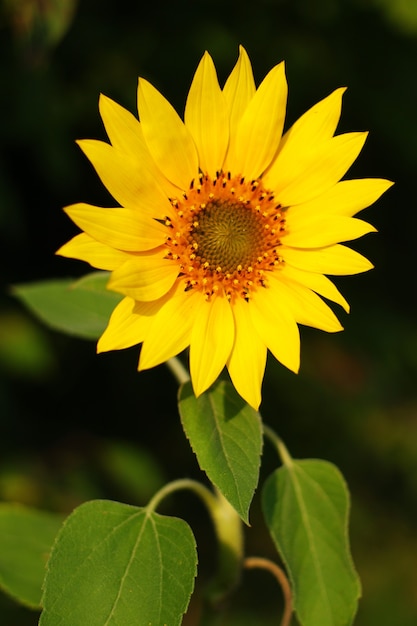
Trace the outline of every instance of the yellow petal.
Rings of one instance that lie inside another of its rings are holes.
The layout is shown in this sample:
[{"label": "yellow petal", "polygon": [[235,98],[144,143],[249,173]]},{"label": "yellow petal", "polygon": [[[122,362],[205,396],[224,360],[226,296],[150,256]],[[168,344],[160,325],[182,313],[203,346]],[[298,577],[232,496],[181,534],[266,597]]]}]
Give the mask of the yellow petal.
[{"label": "yellow petal", "polygon": [[339,245],[334,245],[328,247],[308,250],[292,248],[281,248],[280,252],[285,260],[286,265],[290,265],[301,270],[333,275],[345,275],[361,273],[369,270],[373,268],[372,263],[359,253],[345,246]]},{"label": "yellow petal", "polygon": [[213,298],[211,302],[202,301],[197,312],[192,331],[190,349],[190,374],[195,395],[198,396],[202,393],[212,384],[222,371],[230,355],[234,339],[234,322],[229,301],[224,297],[218,296]]},{"label": "yellow petal", "polygon": [[96,268],[106,270],[113,270],[130,258],[126,252],[116,249],[97,241],[85,233],[81,233],[59,248],[56,253],[61,256],[72,258],[84,261]]},{"label": "yellow petal", "polygon": [[339,88],[334,91],[328,96],[316,104],[300,117],[285,134],[279,147],[278,154],[285,153],[285,159],[296,159],[298,155],[307,149],[315,146],[319,143],[329,139],[333,136],[338,124],[341,112],[342,97],[347,88]]},{"label": "yellow petal", "polygon": [[295,213],[294,220],[290,209],[289,208],[287,224],[288,234],[283,235],[282,242],[287,246],[299,248],[320,248],[332,245],[344,241],[349,241],[361,237],[366,234],[377,231],[374,227],[365,221],[356,218],[333,216],[324,217],[322,216],[314,217],[316,216],[306,217]]},{"label": "yellow petal", "polygon": [[333,283],[324,275],[312,272],[306,272],[290,266],[285,265],[281,272],[284,282],[287,278],[291,281],[296,282],[314,291],[327,299],[340,305],[348,312],[350,308],[348,303]]},{"label": "yellow petal", "polygon": [[157,255],[146,255],[148,256],[137,257],[133,260],[128,261],[118,268],[112,273],[108,284],[108,288],[129,296],[139,301],[147,301],[156,300],[162,297],[170,290],[178,276],[179,267],[173,261],[162,258]]},{"label": "yellow petal", "polygon": [[230,162],[230,155],[234,154],[236,149],[236,132],[238,124],[249,103],[255,94],[256,90],[253,74],[249,58],[244,48],[240,45],[239,50],[239,58],[234,68],[226,81],[223,91],[229,111],[230,127],[229,149],[225,159],[224,170],[228,171],[232,169]]},{"label": "yellow petal", "polygon": [[198,155],[191,135],[172,106],[150,83],[143,79],[139,79],[138,92],[138,106],[141,125],[147,146],[155,162],[163,174],[173,183],[184,190],[188,189],[192,180],[198,176]]},{"label": "yellow petal", "polygon": [[315,146],[308,146],[295,155],[290,151],[284,151],[278,155],[273,164],[264,177],[265,184],[268,188],[273,189],[282,206],[292,206],[315,198],[326,191],[340,180],[355,161],[361,150],[368,134],[360,132],[339,135],[325,142],[321,142]]},{"label": "yellow petal", "polygon": [[184,292],[182,285],[178,292],[168,299],[155,316],[147,332],[141,351],[139,366],[140,370],[147,369],[160,364],[177,355],[190,345],[191,332],[195,317],[195,310],[202,296],[197,292]]},{"label": "yellow petal", "polygon": [[292,216],[299,215],[302,219],[306,216],[330,216],[328,215],[351,217],[360,211],[368,207],[372,204],[393,184],[391,181],[382,179],[355,179],[351,180],[344,180],[331,187],[327,191],[311,200],[290,208]]},{"label": "yellow petal", "polygon": [[[99,109],[108,136],[113,147],[119,152],[129,156],[137,162],[140,179],[136,181],[137,187],[145,190],[156,187],[157,194],[162,192],[165,197],[172,197],[178,194],[178,188],[173,185],[162,174],[155,164],[150,154],[145,141],[140,123],[132,114],[115,102],[102,94],[99,101]],[[154,199],[157,204],[158,198]]]},{"label": "yellow petal", "polygon": [[253,97],[248,104],[237,126],[233,153],[230,152],[228,162],[231,170],[235,175],[241,174],[250,180],[259,177],[270,164],[272,159],[275,155],[281,139],[285,116],[287,95],[287,86],[284,63],[281,63],[272,69],[261,83]]},{"label": "yellow petal", "polygon": [[[103,183],[118,203],[123,207],[135,209],[151,217],[164,218],[171,210],[171,206],[167,197],[151,177],[146,175],[147,169],[146,158],[142,163],[128,155],[123,154],[108,144],[97,140],[82,140],[77,142],[84,153],[91,162]],[[148,161],[151,159],[148,154]]]},{"label": "yellow petal", "polygon": [[[281,292],[286,290],[287,294],[287,300],[290,304],[292,312],[297,323],[313,327],[328,332],[340,332],[343,328],[333,312],[316,293],[302,285],[292,281],[288,281],[281,277],[279,288]],[[270,282],[278,280],[274,277]]]},{"label": "yellow petal", "polygon": [[93,238],[107,245],[121,250],[132,251],[149,250],[164,244],[166,233],[166,227],[154,220],[135,211],[125,208],[102,208],[82,203],[78,203],[65,208],[64,210],[79,228],[83,230]]},{"label": "yellow petal", "polygon": [[100,94],[99,107],[101,117],[111,144],[119,151],[129,155],[134,158],[144,150],[144,142],[139,122],[130,112],[103,94]]},{"label": "yellow petal", "polygon": [[104,352],[112,350],[124,349],[141,343],[144,339],[153,317],[162,305],[163,301],[159,300],[155,302],[145,303],[136,303],[131,297],[126,297],[116,306],[111,316],[107,327],[97,344],[97,352]]},{"label": "yellow petal", "polygon": [[244,48],[240,45],[239,50],[239,58],[234,68],[225,83],[223,91],[229,110],[231,136],[233,136],[239,121],[256,91],[250,60]]},{"label": "yellow petal", "polygon": [[271,287],[261,288],[254,295],[249,304],[249,308],[252,322],[260,338],[279,362],[294,372],[298,373],[300,362],[300,338],[298,328],[292,313],[291,302],[288,301],[288,294],[281,289],[278,281],[274,281]]},{"label": "yellow petal", "polygon": [[200,166],[201,170],[213,177],[217,171],[222,169],[229,138],[229,123],[225,99],[218,83],[215,67],[210,56],[206,51],[196,71],[187,99],[185,111],[185,124],[193,138],[198,150]]},{"label": "yellow petal", "polygon": [[248,303],[241,299],[237,299],[233,305],[232,310],[235,322],[235,338],[231,354],[227,364],[228,371],[232,381],[237,391],[247,403],[257,410],[261,401],[261,388],[265,369],[267,352],[266,346],[257,333],[253,325],[250,315]]}]

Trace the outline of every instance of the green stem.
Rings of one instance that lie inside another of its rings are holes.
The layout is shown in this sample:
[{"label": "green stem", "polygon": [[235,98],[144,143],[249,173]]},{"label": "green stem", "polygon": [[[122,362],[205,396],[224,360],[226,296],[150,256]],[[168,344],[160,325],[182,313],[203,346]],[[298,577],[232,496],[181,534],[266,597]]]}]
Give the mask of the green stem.
[{"label": "green stem", "polygon": [[293,460],[285,445],[282,440],[275,432],[275,431],[265,424],[263,424],[264,435],[269,439],[276,449],[281,459],[282,463],[288,467],[292,465]]},{"label": "green stem", "polygon": [[169,368],[180,385],[185,383],[190,380],[190,376],[187,370],[181,362],[178,357],[173,357],[166,362],[166,363]]},{"label": "green stem", "polygon": [[192,479],[179,479],[169,483],[160,489],[153,497],[148,504],[147,509],[151,512],[155,510],[162,500],[176,491],[187,489],[198,495],[208,509],[210,511],[213,506],[215,506],[215,496],[209,489],[202,484]]},{"label": "green stem", "polygon": [[284,611],[280,626],[290,626],[293,611],[292,602],[292,594],[290,584],[286,575],[282,569],[275,563],[267,559],[259,557],[247,557],[244,561],[244,566],[246,569],[259,568],[270,572],[278,582],[281,587],[284,600]]}]

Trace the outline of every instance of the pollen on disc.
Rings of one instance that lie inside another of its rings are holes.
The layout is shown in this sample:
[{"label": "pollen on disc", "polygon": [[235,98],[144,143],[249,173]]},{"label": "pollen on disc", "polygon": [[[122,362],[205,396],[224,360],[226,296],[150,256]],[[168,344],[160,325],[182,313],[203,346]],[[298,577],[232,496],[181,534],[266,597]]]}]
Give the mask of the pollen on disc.
[{"label": "pollen on disc", "polygon": [[257,288],[266,286],[268,273],[277,269],[283,262],[279,254],[281,238],[285,233],[285,217],[284,212],[271,193],[264,188],[260,180],[246,182],[243,177],[220,173],[214,178],[201,175],[198,181],[193,181],[189,190],[182,197],[171,199],[175,217],[167,218],[166,224],[169,229],[166,241],[167,257],[178,263],[180,277],[184,280],[185,290],[196,289],[202,290],[208,300],[215,294],[223,293],[230,300],[241,297],[247,300]]}]

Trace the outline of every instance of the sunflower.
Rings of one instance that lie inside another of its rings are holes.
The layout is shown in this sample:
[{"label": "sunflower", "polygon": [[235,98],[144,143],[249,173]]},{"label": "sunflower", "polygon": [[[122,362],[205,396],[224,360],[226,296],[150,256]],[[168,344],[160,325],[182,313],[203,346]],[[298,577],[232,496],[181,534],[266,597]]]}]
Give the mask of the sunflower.
[{"label": "sunflower", "polygon": [[98,352],[126,348],[141,343],[139,370],[154,367],[189,348],[190,373],[195,395],[203,393],[226,367],[237,392],[256,410],[259,405],[268,349],[285,366],[296,373],[300,365],[299,323],[330,332],[342,331],[341,324],[321,296],[349,310],[349,305],[326,275],[357,274],[373,267],[367,258],[341,244],[376,230],[373,226],[352,216],[374,202],[392,183],[382,179],[341,180],[362,149],[368,133],[358,132],[334,135],[340,117],[343,88],[337,89],[310,109],[283,135],[287,96],[284,62],[274,67],[256,89],[249,58],[241,47],[237,63],[221,90],[211,56],[205,52],[190,87],[183,122],[167,100],[146,80],[138,79],[138,119],[106,96],[100,96],[99,109],[110,143],[87,139],[78,143],[119,206],[105,209],[80,202],[64,210],[83,232],[61,247],[57,254],[86,261],[94,267],[112,272],[107,287],[123,295],[98,343]]}]

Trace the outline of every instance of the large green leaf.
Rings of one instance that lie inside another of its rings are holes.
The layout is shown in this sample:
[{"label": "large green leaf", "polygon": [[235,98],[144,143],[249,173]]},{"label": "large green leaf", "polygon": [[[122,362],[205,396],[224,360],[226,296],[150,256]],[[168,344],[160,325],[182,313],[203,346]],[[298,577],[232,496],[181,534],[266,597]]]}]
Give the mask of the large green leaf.
[{"label": "large green leaf", "polygon": [[93,272],[78,280],[70,279],[58,279],[18,285],[13,287],[13,293],[35,314],[44,322],[53,328],[69,334],[88,339],[98,339],[105,329],[112,311],[121,299],[121,295],[106,289],[109,276],[108,272]]},{"label": "large green leaf", "polygon": [[266,521],[277,548],[285,563],[291,580],[294,594],[294,606],[301,626],[347,626],[352,623],[360,594],[360,583],[351,559],[347,532],[349,508],[349,494],[344,480],[338,469],[330,463],[319,460],[290,460],[267,479],[263,491],[263,507]]},{"label": "large green leaf", "polygon": [[0,588],[11,595],[19,602],[32,608],[40,608],[41,593],[47,559],[53,543],[63,520],[62,516],[32,509],[16,504],[2,503],[0,507]]},{"label": "large green leaf", "polygon": [[176,626],[180,624],[193,590],[197,559],[194,537],[189,527],[183,520],[162,516],[150,510],[110,501],[97,500],[83,504],[70,515],[58,536],[48,565],[43,602],[44,609],[40,621],[40,626],[132,626]]},{"label": "large green leaf", "polygon": [[201,468],[235,509],[245,522],[247,522],[249,507],[258,483],[262,442],[262,428],[259,413],[245,403],[235,391],[232,385],[225,381],[218,381],[213,387],[196,399],[189,382],[182,386],[179,393],[179,409],[184,430],[196,455]]}]

